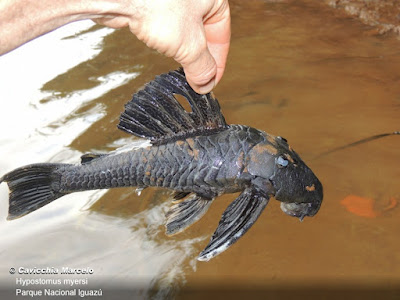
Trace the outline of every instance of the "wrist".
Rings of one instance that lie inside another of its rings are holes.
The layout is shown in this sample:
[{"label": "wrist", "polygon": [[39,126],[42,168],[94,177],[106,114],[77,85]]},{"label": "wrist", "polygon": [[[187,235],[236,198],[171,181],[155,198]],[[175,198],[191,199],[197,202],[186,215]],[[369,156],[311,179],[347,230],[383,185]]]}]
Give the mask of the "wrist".
[{"label": "wrist", "polygon": [[124,13],[130,7],[130,12],[132,12],[133,3],[144,1],[142,0],[42,0],[38,1],[32,0],[0,0],[0,36],[2,37],[0,43],[0,55],[6,53],[31,40],[66,24],[84,19],[111,18]]}]

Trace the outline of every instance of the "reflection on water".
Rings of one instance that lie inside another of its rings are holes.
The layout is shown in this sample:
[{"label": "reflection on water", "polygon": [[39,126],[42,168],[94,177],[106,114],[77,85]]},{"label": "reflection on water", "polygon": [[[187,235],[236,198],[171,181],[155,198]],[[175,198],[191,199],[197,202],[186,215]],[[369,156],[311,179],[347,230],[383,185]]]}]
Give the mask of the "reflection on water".
[{"label": "reflection on water", "polygon": [[[155,288],[160,289],[161,295],[170,293],[184,282],[185,269],[193,270],[194,266],[187,258],[195,256],[192,245],[202,240],[205,236],[178,241],[159,237],[163,231],[164,215],[169,203],[164,201],[169,196],[144,192],[140,199],[129,190],[117,193],[110,203],[125,203],[110,215],[111,204],[106,210],[102,205],[105,201],[98,201],[106,192],[87,192],[66,196],[43,209],[12,222],[5,221],[7,213],[7,188],[3,184],[0,191],[1,207],[1,225],[0,270],[1,286],[16,289],[15,279],[8,274],[9,267],[24,268],[45,267],[58,268],[69,267],[74,268],[89,267],[95,271],[89,282],[92,287],[99,288],[119,286],[133,288],[138,295],[144,296]],[[8,98],[10,102],[1,112],[2,132],[0,146],[2,159],[0,163],[1,174],[24,164],[43,161],[78,162],[81,154],[76,147],[67,146],[85,133],[88,127],[108,116],[108,105],[114,98],[106,95],[125,85],[126,92],[119,96],[123,102],[130,98],[133,90],[128,83],[138,76],[142,67],[138,65],[120,68],[109,61],[105,71],[98,62],[105,38],[114,31],[93,26],[91,22],[81,22],[64,28],[21,48],[9,55],[0,58],[2,82],[11,82],[1,88],[2,99]],[[104,147],[110,151],[122,145],[120,139],[111,139],[106,143],[101,143],[93,149]],[[48,64],[43,61],[50,55],[44,51],[58,51],[57,59]],[[140,209],[123,211],[126,203],[141,204]],[[21,75],[15,65],[16,60],[24,64],[27,71]],[[89,67],[91,73],[83,81],[82,69]],[[85,47],[84,55],[78,55],[70,50]],[[107,130],[117,131],[113,123]],[[94,202],[94,210],[98,209],[101,213],[89,210]],[[32,275],[19,275],[28,280]],[[102,96],[108,103],[98,101]],[[43,59],[31,60],[36,55]],[[79,71],[79,76],[69,75]],[[123,142],[132,142],[124,137]],[[122,110],[121,105],[114,110]]]},{"label": "reflection on water", "polygon": [[[372,36],[367,34],[370,28],[317,1],[239,1],[231,0],[233,31],[231,51],[225,76],[215,91],[228,122],[246,124],[286,138],[323,182],[325,197],[319,215],[300,222],[283,214],[273,200],[252,228],[234,247],[207,263],[197,263],[195,257],[206,245],[227,205],[234,199],[234,194],[220,197],[201,220],[180,235],[167,238],[164,233],[164,215],[169,206],[169,193],[158,189],[145,189],[139,197],[133,189],[78,193],[66,196],[28,216],[11,222],[6,222],[7,188],[3,183],[0,187],[0,281],[15,288],[14,278],[7,273],[11,266],[92,267],[95,272],[92,283],[98,289],[101,280],[136,291],[139,297],[171,295],[181,288],[185,291],[233,290],[258,291],[318,287],[325,297],[324,288],[334,289],[342,286],[349,289],[378,286],[385,289],[400,287],[400,262],[398,233],[400,209],[390,201],[400,202],[399,136],[393,136],[329,154],[321,159],[313,159],[320,153],[372,135],[399,130],[400,92],[400,59],[399,42],[394,36]],[[135,139],[116,129],[122,107],[137,89],[157,75],[178,67],[174,62],[145,47],[127,31],[106,29],[84,22],[74,24],[0,58],[0,94],[5,104],[0,112],[0,175],[20,165],[36,162],[78,162],[81,153],[113,150]],[[368,200],[380,214],[370,219],[354,213],[341,203],[348,198]],[[193,297],[191,293],[181,293],[180,298]]]},{"label": "reflection on water", "polygon": [[[64,267],[78,268],[91,268],[95,273],[89,277],[90,286],[94,288],[120,287],[124,288],[131,287],[139,295],[144,295],[154,288],[155,283],[162,293],[171,293],[170,286],[178,287],[184,280],[184,272],[188,269],[192,271],[193,267],[186,258],[195,255],[192,245],[202,240],[201,238],[187,239],[180,241],[167,241],[159,236],[164,223],[164,214],[168,203],[164,202],[126,218],[107,216],[103,214],[76,211],[72,214],[66,214],[65,206],[57,211],[53,209],[51,214],[42,215],[40,219],[27,217],[26,221],[17,221],[8,227],[8,233],[2,233],[2,238],[7,241],[7,248],[2,250],[1,256],[8,258],[6,266],[2,266],[2,276],[5,283],[14,284],[14,278],[4,276],[11,266],[30,268],[35,267],[52,267],[60,270]],[[75,197],[67,197],[62,201],[80,201]],[[83,193],[78,196],[88,198],[88,193]],[[30,278],[33,276],[26,275],[21,278]],[[21,243],[27,246],[21,248]]]}]

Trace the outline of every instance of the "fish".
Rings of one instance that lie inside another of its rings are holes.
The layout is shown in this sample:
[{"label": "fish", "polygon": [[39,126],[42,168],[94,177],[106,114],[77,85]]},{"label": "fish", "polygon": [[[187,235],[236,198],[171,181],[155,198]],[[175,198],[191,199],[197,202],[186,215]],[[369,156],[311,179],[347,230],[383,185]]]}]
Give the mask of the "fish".
[{"label": "fish", "polygon": [[[226,208],[208,244],[196,259],[203,261],[208,261],[226,250],[245,234],[256,221],[272,198],[281,202],[281,209],[285,214],[301,219],[314,216],[319,210],[323,199],[323,186],[312,171],[289,145],[287,139],[244,125],[227,125],[218,101],[212,92],[205,95],[198,94],[189,86],[182,68],[160,75],[140,89],[126,105],[119,119],[118,128],[125,132],[148,141],[148,146],[100,154],[92,153],[84,154],[79,164],[47,163],[37,163],[18,168],[1,177],[0,182],[7,182],[9,190],[9,201],[8,220],[19,218],[32,212],[67,194],[81,191],[125,187],[134,187],[140,190],[150,187],[159,187],[172,190],[174,201],[166,215],[166,235],[173,235],[181,232],[199,220],[207,211],[214,200],[223,194],[240,192],[239,196]],[[191,107],[186,109],[177,99],[178,94],[183,96]]]}]

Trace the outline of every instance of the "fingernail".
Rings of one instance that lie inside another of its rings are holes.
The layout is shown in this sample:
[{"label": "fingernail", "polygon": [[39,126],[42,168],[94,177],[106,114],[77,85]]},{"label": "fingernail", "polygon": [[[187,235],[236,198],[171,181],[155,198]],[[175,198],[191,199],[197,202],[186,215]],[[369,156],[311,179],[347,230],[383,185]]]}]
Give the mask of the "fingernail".
[{"label": "fingernail", "polygon": [[206,94],[212,91],[212,90],[215,86],[215,79],[210,80],[207,84],[200,87],[199,86],[199,90],[200,94]]}]

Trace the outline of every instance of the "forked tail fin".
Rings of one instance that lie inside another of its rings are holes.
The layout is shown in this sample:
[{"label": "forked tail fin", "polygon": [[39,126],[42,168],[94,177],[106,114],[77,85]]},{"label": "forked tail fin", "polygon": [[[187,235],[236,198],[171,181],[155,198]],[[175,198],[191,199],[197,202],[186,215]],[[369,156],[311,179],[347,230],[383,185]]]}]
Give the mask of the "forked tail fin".
[{"label": "forked tail fin", "polygon": [[60,187],[60,174],[54,171],[63,165],[61,164],[55,164],[46,163],[42,164],[34,164],[25,166],[12,171],[0,178],[0,182],[7,182],[10,191],[9,198],[9,213],[7,219],[10,220],[21,217],[32,212],[66,194],[59,191]]}]

